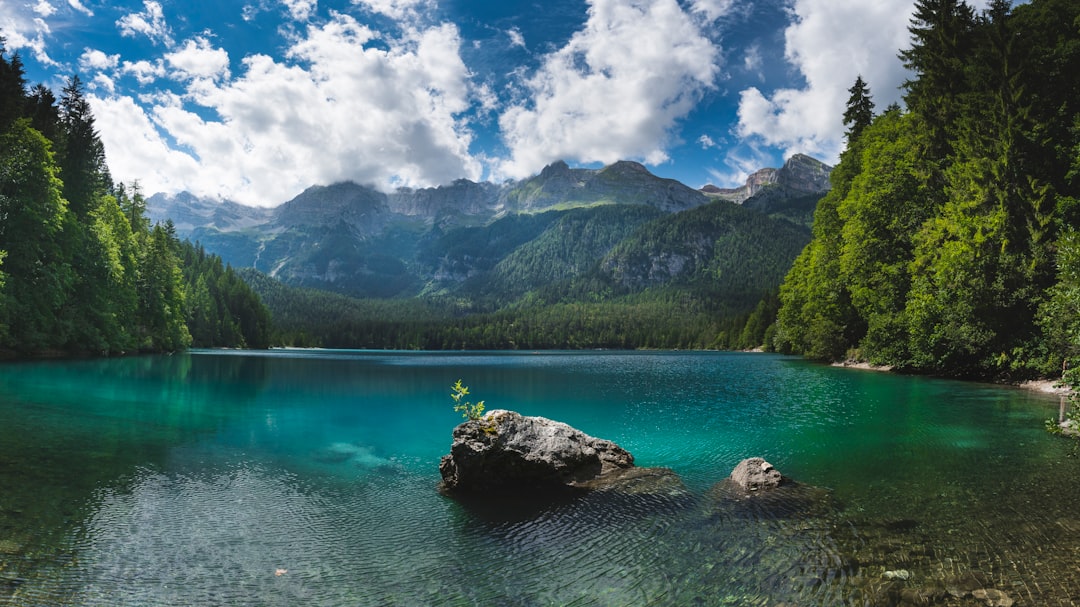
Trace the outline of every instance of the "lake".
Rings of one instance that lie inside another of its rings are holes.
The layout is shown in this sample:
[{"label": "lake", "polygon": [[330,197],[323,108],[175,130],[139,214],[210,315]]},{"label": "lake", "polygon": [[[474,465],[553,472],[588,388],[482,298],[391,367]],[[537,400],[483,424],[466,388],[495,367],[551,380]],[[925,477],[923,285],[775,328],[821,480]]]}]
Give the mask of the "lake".
[{"label": "lake", "polygon": [[[1080,604],[1080,464],[1073,441],[1047,434],[1042,423],[1057,414],[1058,398],[1010,388],[836,368],[768,354],[649,352],[439,353],[277,350],[266,352],[199,351],[171,356],[0,364],[0,604],[105,606],[212,605],[506,605],[798,605],[985,604],[998,599],[1032,606]],[[672,468],[687,486],[684,496],[595,494],[561,503],[463,504],[438,493],[438,463],[461,416],[453,411],[449,386],[459,378],[488,406],[564,421],[594,436],[613,440],[634,454],[637,465]],[[798,499],[783,503],[732,499],[716,487],[742,458],[761,455],[798,484]]]}]

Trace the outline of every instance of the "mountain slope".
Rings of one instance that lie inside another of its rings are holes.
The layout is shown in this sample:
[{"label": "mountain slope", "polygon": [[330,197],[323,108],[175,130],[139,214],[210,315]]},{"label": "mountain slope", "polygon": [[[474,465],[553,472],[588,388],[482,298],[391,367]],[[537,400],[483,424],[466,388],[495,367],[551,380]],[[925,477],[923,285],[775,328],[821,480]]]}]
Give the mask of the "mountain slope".
[{"label": "mountain slope", "polygon": [[290,285],[327,290],[362,299],[419,298],[452,306],[448,314],[526,307],[626,301],[630,306],[659,305],[663,301],[688,301],[688,310],[741,314],[751,310],[763,293],[775,288],[810,234],[797,220],[804,201],[793,196],[820,197],[803,191],[820,183],[799,174],[812,174],[815,160],[787,162],[770,187],[761,187],[740,206],[653,175],[638,163],[620,162],[601,169],[575,169],[557,162],[530,179],[498,185],[460,180],[444,187],[383,193],[352,183],[313,187],[278,207],[245,215],[231,210],[216,221],[211,204],[186,197],[151,197],[150,204],[156,213],[173,212],[186,219],[179,235],[196,240],[234,266],[251,268]]}]

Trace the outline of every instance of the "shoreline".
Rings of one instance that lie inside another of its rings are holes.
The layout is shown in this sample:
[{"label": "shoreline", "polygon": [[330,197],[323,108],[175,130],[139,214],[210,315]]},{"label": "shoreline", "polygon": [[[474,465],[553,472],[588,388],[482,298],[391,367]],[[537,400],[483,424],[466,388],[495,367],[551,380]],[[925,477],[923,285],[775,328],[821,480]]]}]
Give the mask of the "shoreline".
[{"label": "shoreline", "polygon": [[[1060,385],[1060,379],[1038,379],[1012,383],[996,383],[995,385],[1011,386],[1021,389],[1048,395],[1055,395],[1067,397],[1071,395],[1071,390],[1066,386]],[[846,360],[829,363],[832,367],[880,372],[892,372],[894,368],[888,365],[875,365],[864,361]]]}]

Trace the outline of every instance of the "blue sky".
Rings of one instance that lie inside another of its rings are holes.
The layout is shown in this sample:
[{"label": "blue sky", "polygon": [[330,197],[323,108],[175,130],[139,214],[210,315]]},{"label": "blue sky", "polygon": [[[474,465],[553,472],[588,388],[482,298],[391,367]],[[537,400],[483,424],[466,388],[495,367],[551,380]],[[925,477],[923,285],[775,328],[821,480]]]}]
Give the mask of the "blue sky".
[{"label": "blue sky", "polygon": [[460,178],[497,181],[530,176],[558,158],[577,166],[598,166],[621,159],[640,160],[658,175],[675,178],[691,186],[741,184],[748,173],[800,152],[833,164],[843,145],[841,116],[851,83],[862,73],[880,109],[899,99],[905,73],[896,55],[908,42],[907,28],[914,0],[255,0],[200,2],[170,0],[0,0],[0,29],[9,51],[22,55],[30,84],[43,83],[58,91],[74,73],[85,81],[114,179],[139,182],[146,193],[182,191],[268,207],[286,201],[310,185],[352,180],[382,188],[434,186]]}]

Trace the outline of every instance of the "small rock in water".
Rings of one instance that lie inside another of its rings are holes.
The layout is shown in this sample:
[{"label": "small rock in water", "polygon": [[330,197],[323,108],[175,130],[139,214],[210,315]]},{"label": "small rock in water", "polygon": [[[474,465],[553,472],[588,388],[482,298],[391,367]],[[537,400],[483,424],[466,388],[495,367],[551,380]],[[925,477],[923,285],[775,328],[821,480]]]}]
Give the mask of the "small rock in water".
[{"label": "small rock in water", "polygon": [[766,489],[773,489],[780,486],[784,480],[783,475],[764,459],[759,457],[753,457],[741,461],[732,472],[729,478],[742,490],[750,492]]},{"label": "small rock in water", "polygon": [[890,580],[898,580],[905,581],[911,579],[911,572],[904,569],[895,570],[885,571],[883,575],[884,578]]}]

